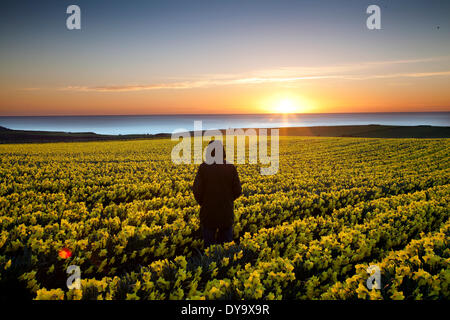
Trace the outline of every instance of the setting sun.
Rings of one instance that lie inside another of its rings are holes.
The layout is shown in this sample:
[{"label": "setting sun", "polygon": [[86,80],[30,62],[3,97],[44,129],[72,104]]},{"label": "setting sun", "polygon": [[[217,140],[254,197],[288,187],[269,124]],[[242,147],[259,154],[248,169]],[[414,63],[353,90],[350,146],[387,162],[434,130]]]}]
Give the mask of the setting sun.
[{"label": "setting sun", "polygon": [[293,100],[286,98],[287,99],[280,100],[277,105],[276,108],[276,112],[281,113],[292,113],[297,112],[297,107],[294,102]]},{"label": "setting sun", "polygon": [[312,112],[315,108],[314,102],[307,98],[299,95],[295,93],[288,92],[280,93],[282,92],[267,96],[266,96],[260,100],[260,109],[266,111],[264,112],[279,114],[303,113]]}]

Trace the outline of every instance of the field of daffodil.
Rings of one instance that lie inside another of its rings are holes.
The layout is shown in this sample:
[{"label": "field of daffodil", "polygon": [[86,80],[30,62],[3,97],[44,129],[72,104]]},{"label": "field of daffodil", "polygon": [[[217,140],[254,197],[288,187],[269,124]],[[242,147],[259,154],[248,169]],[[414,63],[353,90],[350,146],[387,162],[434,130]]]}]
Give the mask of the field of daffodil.
[{"label": "field of daffodil", "polygon": [[[175,143],[168,139],[103,142],[0,145],[0,290],[2,297],[24,299],[359,299],[450,299],[450,221],[450,141],[446,139],[372,139],[356,138],[280,137],[280,163],[278,175],[261,176],[259,164],[237,165],[244,193],[235,202],[235,225],[234,242],[204,249],[199,228],[199,208],[194,199],[191,188],[198,165],[176,165],[171,162],[171,151]],[[79,266],[81,271],[81,289],[68,289],[66,284],[69,265]],[[365,283],[370,276],[366,269],[371,265],[378,265],[381,275],[381,288],[369,290]]]}]

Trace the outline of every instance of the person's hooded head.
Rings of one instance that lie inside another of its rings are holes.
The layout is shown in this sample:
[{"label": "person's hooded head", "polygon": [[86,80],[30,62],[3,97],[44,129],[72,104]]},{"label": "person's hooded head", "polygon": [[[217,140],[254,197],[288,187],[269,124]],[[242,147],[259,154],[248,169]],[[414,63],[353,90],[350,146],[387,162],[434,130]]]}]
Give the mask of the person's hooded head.
[{"label": "person's hooded head", "polygon": [[216,163],[221,164],[225,163],[226,155],[224,147],[221,141],[219,140],[211,140],[207,146],[205,163],[209,164]]}]

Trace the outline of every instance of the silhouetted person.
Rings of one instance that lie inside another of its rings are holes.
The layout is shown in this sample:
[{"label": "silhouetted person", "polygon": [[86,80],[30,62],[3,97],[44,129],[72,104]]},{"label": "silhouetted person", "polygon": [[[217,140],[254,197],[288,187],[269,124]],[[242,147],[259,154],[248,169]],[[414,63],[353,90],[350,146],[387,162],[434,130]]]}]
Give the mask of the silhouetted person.
[{"label": "silhouetted person", "polygon": [[[202,163],[199,167],[193,186],[194,197],[201,207],[200,212],[200,223],[206,248],[212,244],[221,244],[233,241],[234,205],[234,200],[238,198],[241,194],[241,186],[238,174],[235,166],[225,161],[226,157],[224,148],[220,141],[213,140],[208,143],[207,156],[209,149],[211,155],[216,161],[207,161]],[[220,157],[220,150],[223,150],[223,157]],[[216,158],[215,151],[219,150]]]}]

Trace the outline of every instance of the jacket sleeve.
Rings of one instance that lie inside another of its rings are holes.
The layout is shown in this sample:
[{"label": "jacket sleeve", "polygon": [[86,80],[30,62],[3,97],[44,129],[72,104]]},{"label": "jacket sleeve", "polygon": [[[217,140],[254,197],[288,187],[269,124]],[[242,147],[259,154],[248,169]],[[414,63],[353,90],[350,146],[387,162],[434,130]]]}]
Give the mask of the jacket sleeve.
[{"label": "jacket sleeve", "polygon": [[197,172],[196,176],[194,180],[193,189],[194,197],[198,204],[201,205],[202,205],[203,193],[203,183],[201,175],[202,167],[203,166],[200,166]]},{"label": "jacket sleeve", "polygon": [[236,167],[234,167],[233,184],[232,188],[233,196],[233,200],[237,199],[240,195],[241,195],[242,191],[241,185],[238,173]]}]

